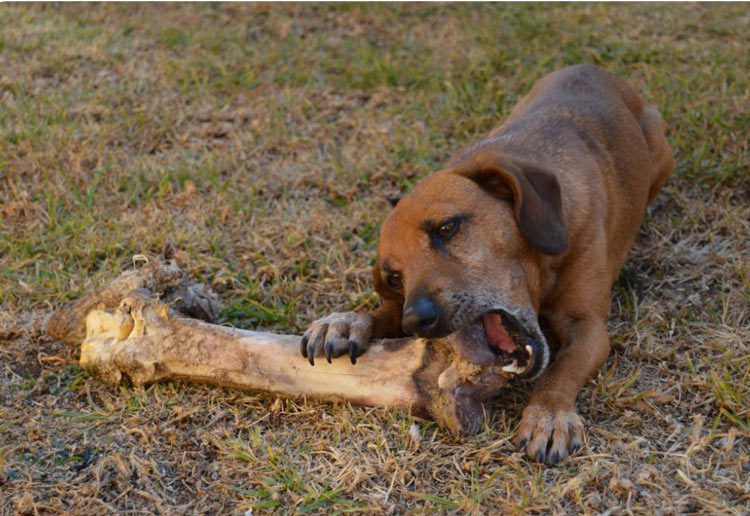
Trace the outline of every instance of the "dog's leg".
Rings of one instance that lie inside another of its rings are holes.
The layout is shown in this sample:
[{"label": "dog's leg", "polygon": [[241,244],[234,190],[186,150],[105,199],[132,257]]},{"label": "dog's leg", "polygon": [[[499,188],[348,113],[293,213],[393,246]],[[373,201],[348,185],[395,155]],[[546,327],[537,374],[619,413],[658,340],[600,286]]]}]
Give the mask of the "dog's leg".
[{"label": "dog's leg", "polygon": [[523,413],[517,436],[517,444],[532,460],[555,464],[580,448],[583,440],[583,424],[575,409],[576,397],[586,380],[595,374],[605,361],[610,349],[609,338],[603,319],[596,317],[585,319],[571,319],[566,317],[553,323],[562,343],[562,348],[550,367],[540,378]]}]

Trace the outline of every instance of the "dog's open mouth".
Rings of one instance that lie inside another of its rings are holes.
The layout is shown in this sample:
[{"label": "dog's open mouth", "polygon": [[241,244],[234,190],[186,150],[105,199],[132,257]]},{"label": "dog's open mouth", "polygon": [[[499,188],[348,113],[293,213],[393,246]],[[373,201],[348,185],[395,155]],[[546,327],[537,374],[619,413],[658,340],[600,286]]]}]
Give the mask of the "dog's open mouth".
[{"label": "dog's open mouth", "polygon": [[531,310],[517,310],[498,308],[492,308],[455,333],[454,349],[470,363],[496,363],[497,372],[509,378],[530,379],[538,377],[549,363],[550,353],[546,338],[540,328],[536,314]]},{"label": "dog's open mouth", "polygon": [[495,310],[484,314],[480,319],[487,345],[492,352],[497,356],[501,365],[500,369],[506,373],[523,377],[527,377],[536,372],[534,367],[536,346],[533,339],[517,319],[503,310]]},{"label": "dog's open mouth", "polygon": [[524,373],[529,369],[534,360],[534,350],[530,342],[530,337],[523,327],[514,317],[503,311],[493,311],[485,314],[481,317],[488,346],[493,352],[498,355],[501,361],[503,371],[517,375]]}]

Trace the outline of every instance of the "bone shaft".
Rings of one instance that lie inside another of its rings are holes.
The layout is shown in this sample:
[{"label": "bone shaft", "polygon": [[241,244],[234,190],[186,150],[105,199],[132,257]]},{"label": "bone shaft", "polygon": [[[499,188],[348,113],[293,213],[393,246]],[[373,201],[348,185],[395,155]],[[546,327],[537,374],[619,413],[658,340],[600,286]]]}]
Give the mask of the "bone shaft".
[{"label": "bone shaft", "polygon": [[421,415],[427,412],[427,401],[420,391],[419,383],[426,381],[418,375],[423,368],[427,351],[424,341],[416,339],[384,344],[376,344],[353,365],[347,357],[335,358],[330,365],[323,357],[317,357],[313,367],[301,356],[299,337],[279,335],[226,328],[193,320],[176,318],[171,321],[172,331],[166,334],[159,332],[152,337],[145,333],[143,345],[159,347],[154,356],[161,357],[154,365],[152,378],[141,377],[136,373],[130,376],[138,383],[146,383],[166,379],[182,379],[289,396],[348,402],[370,406],[385,406],[411,410]]}]

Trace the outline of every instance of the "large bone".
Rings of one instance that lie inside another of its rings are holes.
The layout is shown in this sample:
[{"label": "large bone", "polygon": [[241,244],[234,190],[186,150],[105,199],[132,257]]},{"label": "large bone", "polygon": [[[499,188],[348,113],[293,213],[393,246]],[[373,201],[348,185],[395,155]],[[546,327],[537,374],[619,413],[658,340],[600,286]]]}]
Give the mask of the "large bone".
[{"label": "large bone", "polygon": [[[211,319],[218,313],[215,297],[198,285],[190,285],[174,262],[154,260],[142,269],[126,273],[107,286],[56,312],[50,320],[47,331],[55,338],[73,344],[81,344],[80,366],[96,371],[107,383],[119,383],[124,374],[137,386],[169,379],[193,381],[265,392],[287,397],[303,397],[373,406],[386,406],[410,411],[416,416],[433,419],[457,434],[470,434],[478,431],[483,417],[483,403],[505,386],[511,374],[504,372],[492,352],[475,349],[453,338],[430,341],[416,338],[378,341],[353,366],[345,356],[330,363],[319,361],[312,367],[300,354],[300,337],[233,329],[182,316],[187,313]],[[80,336],[85,326],[85,337]]]}]

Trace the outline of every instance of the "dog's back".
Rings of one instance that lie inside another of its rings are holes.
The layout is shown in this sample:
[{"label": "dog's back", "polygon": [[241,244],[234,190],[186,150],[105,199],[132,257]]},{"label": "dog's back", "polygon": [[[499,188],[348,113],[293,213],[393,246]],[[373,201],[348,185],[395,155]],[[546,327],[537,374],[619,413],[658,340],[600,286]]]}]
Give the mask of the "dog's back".
[{"label": "dog's back", "polygon": [[673,167],[672,153],[665,137],[665,126],[657,109],[644,103],[624,81],[603,69],[590,65],[575,65],[550,74],[541,80],[519,103],[505,122],[490,133],[488,137],[462,152],[452,161],[457,161],[480,148],[488,146],[505,154],[517,156],[530,160],[555,174],[561,186],[563,211],[568,232],[572,241],[584,246],[591,243],[589,238],[581,238],[580,232],[591,232],[591,220],[601,221],[602,237],[607,239],[611,280],[616,276],[632,243],[645,207],[655,196],[670,174]]},{"label": "dog's back", "polygon": [[619,168],[622,173],[637,171],[639,181],[643,179],[642,173],[652,172],[648,177],[650,184],[664,182],[674,165],[671,150],[665,138],[666,127],[655,107],[645,104],[625,81],[603,69],[592,65],[583,64],[566,68],[550,74],[541,80],[515,108],[506,122],[490,134],[490,137],[510,128],[521,115],[525,118],[538,114],[540,121],[552,130],[561,128],[558,124],[573,124],[583,138],[598,137],[599,141],[595,143],[604,145],[617,161],[631,162],[635,156],[633,150],[646,144],[648,151],[644,154],[651,157],[650,163],[645,163],[640,167],[634,165]]}]

